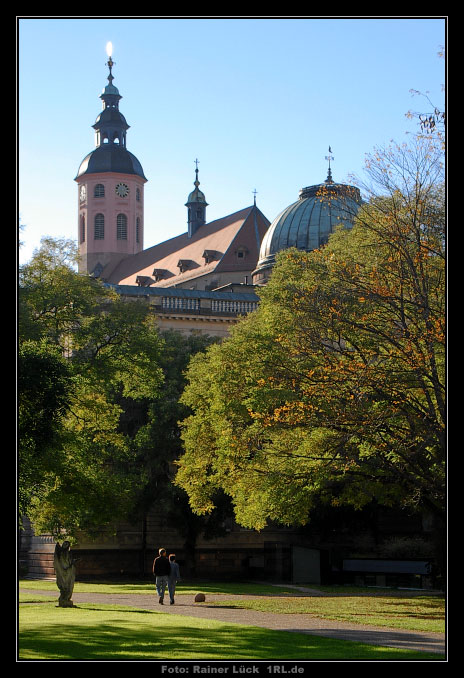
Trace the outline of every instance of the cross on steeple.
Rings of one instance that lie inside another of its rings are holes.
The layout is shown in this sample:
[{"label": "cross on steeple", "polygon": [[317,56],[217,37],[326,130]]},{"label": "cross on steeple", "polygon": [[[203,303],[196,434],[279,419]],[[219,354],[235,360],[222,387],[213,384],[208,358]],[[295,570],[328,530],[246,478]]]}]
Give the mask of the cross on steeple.
[{"label": "cross on steeple", "polygon": [[256,198],[257,192],[255,188],[252,192],[254,195],[254,204],[256,207]]}]

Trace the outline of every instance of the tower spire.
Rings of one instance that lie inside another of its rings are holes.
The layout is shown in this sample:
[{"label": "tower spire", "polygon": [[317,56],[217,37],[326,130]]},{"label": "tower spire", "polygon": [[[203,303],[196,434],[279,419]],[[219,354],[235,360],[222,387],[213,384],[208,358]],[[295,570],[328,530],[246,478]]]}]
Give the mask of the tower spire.
[{"label": "tower spire", "polygon": [[335,159],[332,154],[332,150],[329,145],[329,155],[326,155],[325,158],[328,161],[329,165],[329,169],[327,173],[327,178],[325,181],[326,184],[333,184],[332,174],[332,170],[330,168],[330,161]]},{"label": "tower spire", "polygon": [[106,50],[108,55],[108,62],[106,62],[106,64],[109,68],[109,74],[108,79],[111,87],[114,78],[112,75],[112,66],[116,63],[112,61],[112,43],[108,42],[106,46]]},{"label": "tower spire", "polygon": [[114,76],[112,74],[112,69],[115,63],[112,59],[112,45],[110,41],[106,46],[108,57],[106,64],[109,68],[108,83],[101,93],[100,98],[102,100],[103,110],[97,118],[96,122],[93,126],[96,133],[96,145],[97,147],[105,143],[113,144],[117,144],[122,147],[126,148],[126,138],[129,127],[123,115],[119,110],[119,102],[122,97],[119,93],[118,89],[113,85]]},{"label": "tower spire", "polygon": [[196,187],[197,190],[200,184],[200,183],[198,179],[198,174],[199,170],[198,168],[199,160],[197,159],[195,159],[196,169],[195,168],[196,178],[194,182],[195,187]]},{"label": "tower spire", "polygon": [[185,205],[188,209],[188,236],[192,237],[199,227],[206,223],[206,208],[207,204],[204,193],[199,188],[200,183],[198,179],[198,169],[199,159],[194,160],[196,167],[195,171],[196,177],[194,183],[195,189],[189,194],[187,202]]},{"label": "tower spire", "polygon": [[115,63],[110,56],[108,62],[106,62],[106,64],[109,68],[109,74],[107,78],[110,84],[110,87],[112,84],[113,79],[114,81],[114,77],[112,74],[112,68]]},{"label": "tower spire", "polygon": [[331,146],[329,144],[329,155],[324,158],[328,161],[328,174],[325,183],[334,183],[333,181],[331,169],[331,160],[335,160],[332,154]]}]

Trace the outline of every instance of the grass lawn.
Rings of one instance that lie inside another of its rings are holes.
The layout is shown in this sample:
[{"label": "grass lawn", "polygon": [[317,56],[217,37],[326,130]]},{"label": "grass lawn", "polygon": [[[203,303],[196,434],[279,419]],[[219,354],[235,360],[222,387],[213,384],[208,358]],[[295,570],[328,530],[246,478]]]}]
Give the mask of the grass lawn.
[{"label": "grass lawn", "polygon": [[[231,582],[200,582],[190,583],[181,581],[177,587],[177,596],[192,595],[200,591],[207,595],[207,605],[224,605],[252,609],[263,612],[308,614],[318,617],[332,620],[427,632],[445,632],[445,601],[443,596],[417,591],[408,591],[347,588],[343,587],[331,588],[317,587],[324,596],[295,596],[294,589],[263,584]],[[129,583],[106,583],[76,582],[74,589],[76,593],[88,593],[125,594],[129,593],[154,594],[154,581]],[[54,581],[21,580],[20,588],[51,591],[57,596],[58,590]],[[241,599],[214,602],[214,594],[254,595],[257,599]]]},{"label": "grass lawn", "polygon": [[[252,609],[257,611],[287,614],[309,614],[319,618],[400,629],[427,632],[445,633],[445,617],[444,600],[440,598],[426,597],[370,596],[357,596],[349,595],[343,596],[278,598],[231,600],[226,601],[228,607]],[[222,603],[213,601],[208,604],[220,607]]]},{"label": "grass lawn", "polygon": [[[277,595],[282,594],[295,595],[294,589],[250,582],[205,582],[201,581],[191,582],[181,580],[177,585],[176,590],[178,594],[185,594],[194,595],[200,591],[206,594],[266,595]],[[155,587],[154,578],[148,581],[134,582],[75,582],[74,593],[137,594],[153,594]],[[49,590],[56,593],[58,589],[55,581],[33,580],[19,580],[19,587],[31,590]]]},{"label": "grass lawn", "polygon": [[21,605],[19,615],[19,660],[26,660],[198,660],[237,660],[241,661],[282,660],[443,660],[443,655],[378,647],[349,641],[335,640],[304,634],[268,630],[260,628],[167,614],[130,607],[82,603],[71,609],[58,607],[55,601]]}]

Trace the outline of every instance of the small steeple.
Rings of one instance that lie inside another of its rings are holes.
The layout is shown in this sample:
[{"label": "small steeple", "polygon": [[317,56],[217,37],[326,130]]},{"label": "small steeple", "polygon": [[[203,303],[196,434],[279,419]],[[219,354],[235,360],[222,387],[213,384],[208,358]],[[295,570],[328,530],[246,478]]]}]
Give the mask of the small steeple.
[{"label": "small steeple", "polygon": [[188,199],[185,205],[188,209],[188,236],[192,237],[199,227],[200,227],[206,223],[206,209],[207,203],[203,192],[199,188],[200,183],[198,179],[198,159],[195,160],[196,168],[196,178],[194,182],[195,189],[189,194]]}]

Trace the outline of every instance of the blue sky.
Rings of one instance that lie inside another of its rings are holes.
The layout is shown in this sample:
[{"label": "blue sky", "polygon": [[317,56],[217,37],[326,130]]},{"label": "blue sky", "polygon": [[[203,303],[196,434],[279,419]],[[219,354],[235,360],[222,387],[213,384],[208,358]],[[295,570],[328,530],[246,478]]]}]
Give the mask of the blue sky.
[{"label": "blue sky", "polygon": [[393,141],[407,141],[406,133],[417,131],[417,122],[406,119],[407,110],[424,111],[428,106],[423,98],[411,95],[410,89],[428,92],[433,104],[443,108],[446,63],[437,54],[446,43],[445,18],[308,18],[175,18],[71,18],[18,18],[18,113],[19,221],[26,226],[20,234],[19,264],[28,261],[43,236],[77,238],[77,185],[74,180],[81,160],[94,148],[93,124],[101,109],[100,93],[107,83],[106,42],[113,42],[114,82],[122,96],[120,108],[128,123],[127,147],[140,161],[148,181],[145,187],[145,248],[186,231],[186,200],[195,179],[195,158],[199,159],[199,179],[207,200],[208,222],[253,204],[253,190],[257,190],[257,204],[270,221],[297,199],[300,188],[326,179],[328,146],[332,146],[334,180],[344,182],[353,174],[362,177],[366,154]]}]

